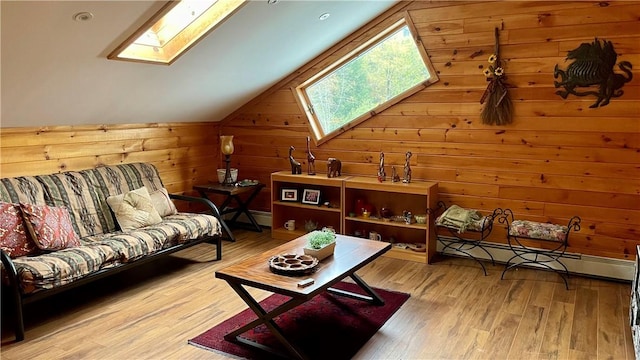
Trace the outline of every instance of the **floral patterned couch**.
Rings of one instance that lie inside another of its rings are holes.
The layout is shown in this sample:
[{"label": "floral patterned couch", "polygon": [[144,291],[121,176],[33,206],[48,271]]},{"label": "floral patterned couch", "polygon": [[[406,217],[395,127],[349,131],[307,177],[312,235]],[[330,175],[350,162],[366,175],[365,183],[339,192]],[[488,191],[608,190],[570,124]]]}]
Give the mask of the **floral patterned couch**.
[{"label": "floral patterned couch", "polygon": [[[0,179],[0,240],[3,294],[10,294],[16,319],[16,341],[24,340],[23,305],[61,291],[126,269],[153,259],[206,241],[216,243],[217,260],[221,259],[221,230],[218,209],[208,199],[168,194],[155,167],[147,163],[133,163],[36,176],[25,176]],[[178,212],[172,200],[201,202],[207,206],[213,215]]]}]

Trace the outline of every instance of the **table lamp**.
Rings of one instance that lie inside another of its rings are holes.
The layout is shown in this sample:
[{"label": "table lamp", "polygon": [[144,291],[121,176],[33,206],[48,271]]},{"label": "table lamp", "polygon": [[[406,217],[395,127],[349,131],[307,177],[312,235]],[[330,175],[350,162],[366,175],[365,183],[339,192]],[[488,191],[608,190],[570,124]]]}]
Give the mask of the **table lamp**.
[{"label": "table lamp", "polygon": [[226,169],[225,176],[224,180],[222,184],[225,185],[229,185],[233,184],[230,168],[230,157],[234,150],[233,140],[233,136],[225,136],[220,136],[221,144],[221,153],[225,155]]}]

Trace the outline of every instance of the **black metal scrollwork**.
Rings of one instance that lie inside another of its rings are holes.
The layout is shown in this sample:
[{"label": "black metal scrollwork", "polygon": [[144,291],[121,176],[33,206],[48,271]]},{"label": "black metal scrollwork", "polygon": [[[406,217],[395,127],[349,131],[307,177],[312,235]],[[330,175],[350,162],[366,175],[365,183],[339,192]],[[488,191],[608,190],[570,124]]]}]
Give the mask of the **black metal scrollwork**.
[{"label": "black metal scrollwork", "polygon": [[[624,93],[621,86],[632,80],[631,63],[627,61],[623,61],[617,64],[619,68],[625,75],[613,73],[617,58],[617,54],[614,49],[612,42],[605,40],[601,41],[596,38],[592,43],[583,43],[577,48],[567,53],[567,58],[576,60],[568,66],[566,71],[559,69],[557,63],[554,69],[554,79],[560,77],[561,81],[554,81],[554,86],[565,88],[555,93],[565,99],[570,94],[578,96],[585,96],[592,95],[597,96],[597,101],[589,107],[595,108],[609,104],[611,98],[619,97]],[[597,91],[592,90],[580,92],[576,91],[576,87],[590,87],[599,86]]]}]

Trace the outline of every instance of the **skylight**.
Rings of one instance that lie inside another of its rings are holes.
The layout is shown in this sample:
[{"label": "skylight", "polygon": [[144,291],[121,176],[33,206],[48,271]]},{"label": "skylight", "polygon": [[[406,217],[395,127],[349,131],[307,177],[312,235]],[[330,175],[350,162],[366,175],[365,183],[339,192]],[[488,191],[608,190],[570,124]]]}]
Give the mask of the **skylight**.
[{"label": "skylight", "polygon": [[248,0],[184,0],[180,1],[170,1],[144,25],[108,56],[109,59],[118,60],[144,62],[170,65],[183,53],[194,45],[204,36],[210,32],[244,5]]}]

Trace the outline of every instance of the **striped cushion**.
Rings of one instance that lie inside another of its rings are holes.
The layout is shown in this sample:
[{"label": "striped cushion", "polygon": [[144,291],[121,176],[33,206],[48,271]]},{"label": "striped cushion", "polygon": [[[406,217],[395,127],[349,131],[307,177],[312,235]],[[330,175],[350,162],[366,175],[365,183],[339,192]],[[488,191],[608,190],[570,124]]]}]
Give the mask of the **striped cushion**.
[{"label": "striped cushion", "polygon": [[[93,169],[89,169],[81,171],[82,175],[86,178],[88,183],[94,190],[98,198],[96,206],[102,213],[111,215],[111,211],[106,201],[107,197],[123,194],[142,187],[146,187],[149,193],[162,189],[163,185],[159,176],[157,169],[152,164],[144,163],[134,163],[130,164],[123,164],[111,166],[103,166]],[[111,216],[112,221],[104,230],[105,233],[111,232],[119,230],[117,224]]]},{"label": "striped cushion", "polygon": [[214,236],[221,235],[221,226],[217,218],[213,216],[204,214],[184,213],[178,213],[178,214],[165,217],[159,226],[167,226],[176,229],[180,235],[176,238],[170,240],[165,245],[164,247],[186,242],[191,239],[200,238],[206,236]]},{"label": "striped cushion", "polygon": [[203,214],[180,213],[166,217],[162,223],[148,227],[134,230],[125,233],[119,232],[89,236],[81,239],[82,246],[31,257],[21,257],[14,259],[14,263],[21,278],[23,291],[29,293],[44,289],[48,289],[71,282],[98,270],[111,267],[117,264],[131,262],[172,246],[207,236],[221,235],[221,228],[219,222],[214,216]]},{"label": "striped cushion", "polygon": [[152,164],[144,163],[132,163],[130,164],[123,164],[111,166],[104,166],[83,171],[89,178],[89,182],[103,193],[105,198],[109,196],[118,195],[140,188],[144,186],[151,193],[164,187],[159,176],[157,169]]},{"label": "striped cushion", "polygon": [[35,177],[29,176],[22,176],[24,177],[6,178],[0,179],[0,201],[11,203],[26,203],[40,205],[46,205],[44,188],[42,186]]},{"label": "striped cushion", "polygon": [[104,233],[106,229],[109,229],[113,220],[109,212],[103,212],[99,204],[101,194],[96,193],[89,185],[81,172],[68,171],[62,173],[36,176],[37,180],[46,188],[48,205],[58,207],[66,207],[69,211],[72,223],[75,231],[81,237]]},{"label": "striped cushion", "polygon": [[13,260],[15,266],[19,276],[21,277],[21,286],[24,293],[30,293],[44,289],[50,289],[77,280],[88,274],[104,268],[112,267],[116,263],[117,255],[107,246],[99,245],[97,246],[83,246],[61,250],[32,257],[20,257]]}]

